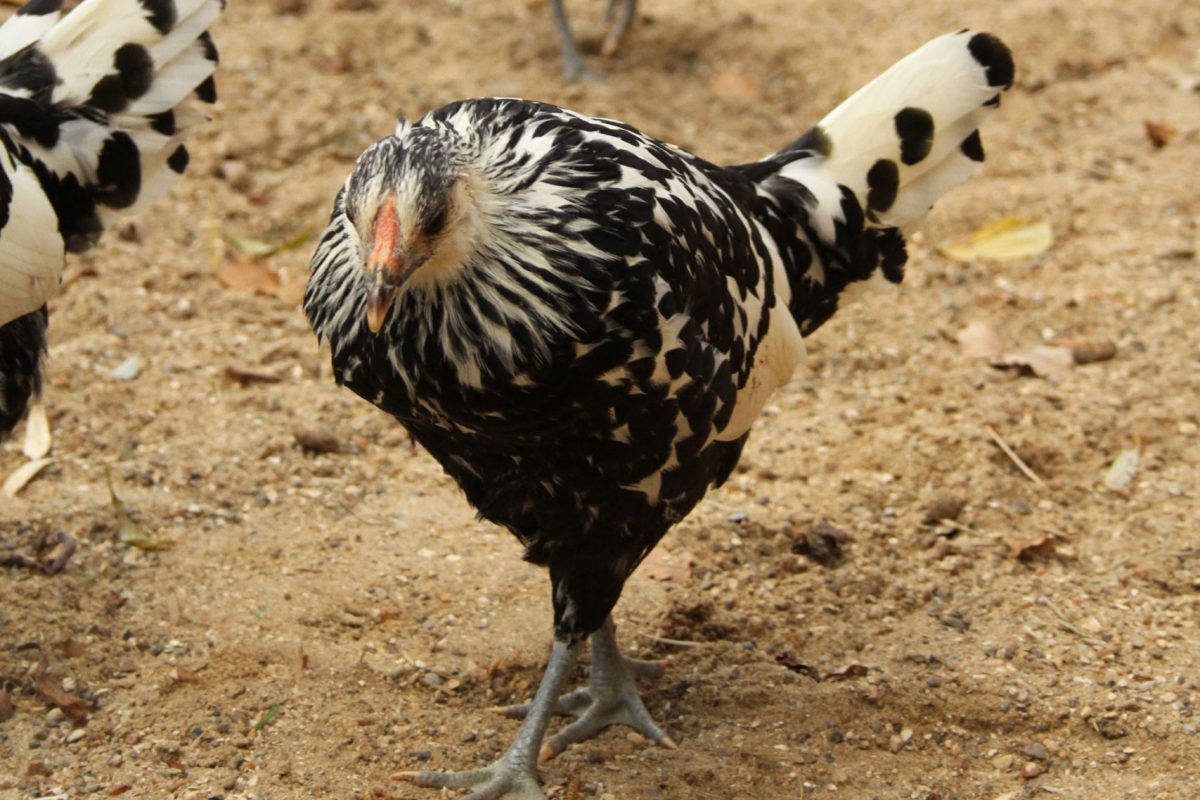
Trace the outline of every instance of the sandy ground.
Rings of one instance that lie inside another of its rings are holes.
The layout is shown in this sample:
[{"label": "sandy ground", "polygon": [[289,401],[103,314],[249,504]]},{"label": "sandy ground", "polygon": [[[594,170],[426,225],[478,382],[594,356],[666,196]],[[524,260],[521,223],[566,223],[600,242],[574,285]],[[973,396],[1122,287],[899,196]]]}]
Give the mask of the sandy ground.
[{"label": "sandy ground", "polygon": [[[614,729],[552,762],[541,773],[551,798],[1195,798],[1200,777],[1200,535],[1200,295],[1196,260],[1200,131],[1200,5],[1162,0],[1057,3],[647,0],[601,85],[564,87],[551,20],[541,2],[281,0],[233,3],[216,33],[223,54],[217,122],[199,135],[189,176],[129,234],[71,261],[71,283],[52,305],[52,370],[46,398],[55,438],[51,466],[0,511],[0,545],[10,554],[66,531],[80,549],[56,577],[12,567],[0,576],[0,681],[16,712],[0,725],[0,797],[435,798],[392,777],[404,769],[478,766],[504,749],[517,724],[486,709],[527,697],[539,677],[551,633],[547,583],[505,532],[476,521],[455,487],[391,420],[336,386],[295,301],[316,235],[356,154],[388,130],[398,107],[412,116],[460,96],[515,93],[619,118],[718,161],[749,161],[790,140],[850,91],[929,37],[967,24],[999,33],[1017,53],[1020,81],[983,137],[990,157],[983,175],[939,205],[913,244],[910,277],[896,295],[843,312],[811,341],[810,367],[767,409],[736,476],[681,524],[628,586],[617,613],[622,639],[643,656],[670,659],[670,674],[644,689],[649,707],[681,747],[670,753]],[[1048,380],[995,369],[961,353],[953,335],[972,321],[986,322],[1015,350],[1075,336],[1116,343],[1117,357]],[[932,245],[1011,214],[1051,223],[1057,240],[1044,256],[999,264],[949,262]],[[234,291],[216,278],[218,270],[255,273],[228,236],[301,244],[267,259],[284,286],[270,295]],[[46,677],[85,703],[87,724],[74,724],[34,690],[42,658]],[[825,522],[844,535],[841,563],[799,553]],[[1138,450],[1140,467],[1126,489],[1105,488],[1104,473],[1123,450]],[[603,2],[570,3],[585,41],[598,41]],[[105,474],[131,512],[134,528],[119,529]],[[990,427],[1045,483],[1034,483],[995,445]],[[224,376],[229,366],[281,378],[242,386]],[[1178,131],[1161,150],[1144,133],[1146,119]],[[0,450],[0,474],[24,463],[18,440]],[[312,454],[296,441],[315,430],[336,450]],[[111,377],[133,355],[142,362],[134,381]]]}]

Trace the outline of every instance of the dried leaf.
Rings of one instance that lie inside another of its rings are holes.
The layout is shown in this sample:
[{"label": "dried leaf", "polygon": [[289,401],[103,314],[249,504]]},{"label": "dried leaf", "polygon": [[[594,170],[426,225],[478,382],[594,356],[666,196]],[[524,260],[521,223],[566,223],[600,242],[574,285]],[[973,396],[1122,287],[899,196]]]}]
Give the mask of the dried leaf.
[{"label": "dried leaf", "polygon": [[1018,353],[1007,353],[989,361],[992,366],[1000,369],[1013,368],[1017,369],[1023,374],[1047,378],[1058,377],[1070,371],[1076,362],[1070,348],[1044,345],[1034,347],[1027,351]]},{"label": "dried leaf", "polygon": [[1177,129],[1167,124],[1145,119],[1144,123],[1145,133],[1155,148],[1160,149],[1168,144],[1178,133]]},{"label": "dried leaf", "polygon": [[254,258],[234,259],[221,264],[216,273],[217,279],[228,288],[238,291],[253,292],[266,295],[273,295],[278,291],[281,284],[278,274],[265,261]]},{"label": "dried leaf", "polygon": [[1024,540],[1018,539],[1010,539],[1005,541],[1010,549],[1010,554],[1021,561],[1026,562],[1047,558],[1055,554],[1057,547],[1056,538],[1050,534],[1033,539]]},{"label": "dried leaf", "polygon": [[230,365],[223,370],[223,378],[243,386],[254,383],[271,384],[282,382],[284,377],[276,374],[256,371]]},{"label": "dried leaf", "polygon": [[1137,449],[1126,449],[1119,454],[1105,474],[1104,483],[1107,488],[1115,490],[1124,489],[1131,485],[1140,465],[1140,455]]},{"label": "dried leaf", "polygon": [[230,230],[225,230],[225,236],[244,254],[256,258],[261,258],[270,255],[275,251],[276,247],[270,243],[248,236],[242,235]]},{"label": "dried leaf", "polygon": [[72,638],[68,638],[62,644],[62,648],[65,655],[69,658],[78,658],[83,656],[86,652],[86,645]]},{"label": "dried leaf", "polygon": [[142,550],[155,551],[168,549],[174,546],[174,541],[162,539],[153,539],[146,536],[137,523],[133,520],[128,507],[116,494],[113,485],[110,471],[106,467],[105,474],[110,496],[110,501],[116,520],[116,532],[118,541]]},{"label": "dried leaf", "polygon": [[1019,260],[1033,257],[1045,252],[1053,244],[1053,233],[1050,223],[1046,221],[1031,222],[1017,218],[1004,218],[977,229],[964,240],[939,242],[936,247],[939,253],[948,258],[962,262],[969,262],[978,260],[1005,261]]},{"label": "dried leaf", "polygon": [[229,230],[224,231],[224,235],[244,254],[254,259],[260,260],[275,254],[295,249],[304,244],[313,232],[312,225],[303,228],[286,239],[274,244]]},{"label": "dried leaf", "polygon": [[670,553],[660,548],[652,551],[643,562],[640,570],[642,574],[652,579],[664,582],[674,582],[678,584],[686,584],[692,576],[692,569],[696,561],[695,557],[688,552]]},{"label": "dried leaf", "polygon": [[970,323],[956,334],[955,339],[959,342],[963,356],[978,358],[994,358],[1000,356],[1003,351],[1003,346],[999,336],[992,327],[982,322],[976,321]]},{"label": "dried leaf", "polygon": [[867,666],[859,664],[851,664],[839,670],[829,673],[823,676],[823,680],[844,680],[866,676],[870,672]]},{"label": "dried leaf", "polygon": [[38,460],[46,457],[50,451],[52,444],[52,439],[46,409],[44,403],[38,402],[30,408],[26,420],[25,437],[22,448],[23,455],[32,460]]},{"label": "dried leaf", "polygon": [[41,458],[24,464],[17,468],[5,481],[0,490],[0,494],[9,497],[14,497],[39,473],[52,461],[48,458]]},{"label": "dried leaf", "polygon": [[48,675],[48,660],[42,656],[33,681],[34,688],[43,700],[62,709],[65,715],[78,723],[86,722],[88,715],[88,705],[84,700],[62,689],[58,682]]}]

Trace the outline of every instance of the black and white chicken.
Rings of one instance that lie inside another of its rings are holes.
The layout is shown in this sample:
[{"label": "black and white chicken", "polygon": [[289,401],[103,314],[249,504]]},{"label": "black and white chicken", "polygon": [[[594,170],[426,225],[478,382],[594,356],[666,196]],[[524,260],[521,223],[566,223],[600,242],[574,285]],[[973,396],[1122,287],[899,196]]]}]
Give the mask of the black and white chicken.
[{"label": "black and white chicken", "polygon": [[[339,195],[313,262],[303,307],[317,335],[330,343],[335,380],[398,419],[458,483],[481,516],[509,529],[525,545],[525,558],[550,570],[555,638],[545,675],[532,703],[512,710],[526,719],[512,747],[494,764],[469,773],[408,773],[421,786],[473,789],[472,798],[540,798],[535,763],[615,723],[630,725],[655,742],[672,746],[640,701],[632,679],[657,667],[620,654],[610,614],[628,577],[664,534],[730,473],[766,400],[803,362],[805,340],[860,286],[901,282],[907,257],[902,230],[921,218],[937,198],[966,179],[985,158],[978,129],[1013,81],[1013,60],[995,36],[965,30],[934,39],[860,90],[795,142],[755,163],[722,168],[616,122],[512,98],[455,102],[398,129],[363,153]],[[570,665],[589,636],[593,653],[590,686],[559,698]],[[577,719],[542,744],[548,722],[558,712]]]},{"label": "black and white chicken", "polygon": [[92,245],[115,215],[135,210],[161,196],[189,162],[182,136],[204,116],[191,101],[215,102],[214,72],[218,55],[207,31],[223,9],[223,0],[86,0],[63,16],[61,0],[31,0],[0,26],[0,437],[11,431],[40,390],[43,359],[46,351],[47,301],[59,287],[66,252],[79,253]]},{"label": "black and white chicken", "polygon": [[[588,68],[572,32],[570,23],[563,4],[563,0],[549,0],[564,59],[564,78],[568,83],[583,79],[594,81],[603,79],[600,74]],[[637,0],[609,0],[604,17],[608,29],[601,47],[601,54],[608,58],[614,54],[622,37],[628,28],[636,12]]]}]

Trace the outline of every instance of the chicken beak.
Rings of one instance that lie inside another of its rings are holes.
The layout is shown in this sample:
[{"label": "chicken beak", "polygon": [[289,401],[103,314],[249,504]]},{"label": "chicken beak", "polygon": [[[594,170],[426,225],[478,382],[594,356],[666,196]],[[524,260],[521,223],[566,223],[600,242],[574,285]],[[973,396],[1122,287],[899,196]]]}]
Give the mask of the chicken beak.
[{"label": "chicken beak", "polygon": [[376,214],[373,228],[374,238],[373,247],[366,264],[369,284],[366,306],[366,320],[371,333],[377,333],[382,328],[404,276],[405,260],[397,251],[397,242],[399,230],[399,222],[394,198],[390,197]]},{"label": "chicken beak", "polygon": [[366,305],[366,318],[369,329],[373,334],[379,332],[385,321],[398,290],[396,286],[390,284],[385,271],[377,268],[371,275]]}]

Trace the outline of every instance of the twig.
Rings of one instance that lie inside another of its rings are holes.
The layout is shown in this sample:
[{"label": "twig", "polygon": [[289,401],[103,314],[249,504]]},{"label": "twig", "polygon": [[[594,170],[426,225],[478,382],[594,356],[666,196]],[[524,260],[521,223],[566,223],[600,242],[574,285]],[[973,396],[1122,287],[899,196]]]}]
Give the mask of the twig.
[{"label": "twig", "polygon": [[1038,598],[1037,603],[1049,609],[1057,618],[1063,628],[1079,636],[1086,641],[1090,643],[1097,643],[1097,637],[1081,629],[1073,623],[1070,620],[1053,602],[1046,598]]},{"label": "twig", "polygon": [[673,639],[667,638],[648,633],[639,634],[655,643],[684,648],[694,648],[702,646],[701,642]]},{"label": "twig", "polygon": [[1026,477],[1042,488],[1048,488],[1046,484],[1017,454],[1001,437],[991,426],[985,426],[985,428],[999,448],[1005,453]]}]

